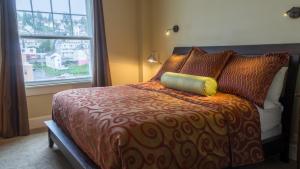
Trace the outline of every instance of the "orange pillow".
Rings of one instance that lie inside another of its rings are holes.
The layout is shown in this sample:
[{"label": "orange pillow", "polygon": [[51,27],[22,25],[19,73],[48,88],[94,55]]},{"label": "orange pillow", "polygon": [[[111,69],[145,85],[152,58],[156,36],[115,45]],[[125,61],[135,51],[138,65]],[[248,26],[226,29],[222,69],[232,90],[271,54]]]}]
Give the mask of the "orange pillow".
[{"label": "orange pillow", "polygon": [[238,55],[236,55],[232,58],[224,69],[219,78],[219,90],[223,92],[237,95],[245,98],[253,102],[259,106],[263,107],[264,101],[267,95],[268,90],[271,84],[274,77],[279,70],[288,63],[289,57],[287,53],[279,53],[277,54],[268,54],[261,56],[246,57]]},{"label": "orange pillow", "polygon": [[235,52],[231,51],[226,51],[218,53],[204,53],[202,49],[197,48],[193,48],[189,58],[188,59],[182,68],[180,72],[180,73],[193,75],[200,76],[211,77],[217,79],[228,61],[233,54]]},{"label": "orange pillow", "polygon": [[190,51],[188,54],[184,55],[175,55],[175,54],[169,57],[168,59],[163,65],[159,71],[151,80],[160,80],[161,76],[166,72],[171,72],[178,73],[181,69],[184,64],[188,58],[190,54]]}]

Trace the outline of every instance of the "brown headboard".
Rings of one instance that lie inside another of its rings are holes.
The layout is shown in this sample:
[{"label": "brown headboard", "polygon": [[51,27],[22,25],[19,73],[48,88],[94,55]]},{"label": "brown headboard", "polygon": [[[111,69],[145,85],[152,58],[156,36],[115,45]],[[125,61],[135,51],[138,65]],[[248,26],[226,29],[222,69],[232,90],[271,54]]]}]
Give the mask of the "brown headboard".
[{"label": "brown headboard", "polygon": [[[250,55],[261,55],[266,53],[275,52],[288,52],[290,55],[290,60],[284,92],[280,100],[284,107],[284,111],[282,117],[282,135],[281,137],[283,141],[283,151],[281,154],[282,160],[288,161],[289,149],[290,131],[291,125],[291,121],[293,109],[293,105],[295,96],[295,91],[300,60],[300,43],[295,44],[275,44],[253,45],[231,46],[209,46],[199,47],[208,52],[217,52],[227,50],[233,50],[245,56]],[[192,47],[175,47],[173,54],[185,54],[189,52]]]}]

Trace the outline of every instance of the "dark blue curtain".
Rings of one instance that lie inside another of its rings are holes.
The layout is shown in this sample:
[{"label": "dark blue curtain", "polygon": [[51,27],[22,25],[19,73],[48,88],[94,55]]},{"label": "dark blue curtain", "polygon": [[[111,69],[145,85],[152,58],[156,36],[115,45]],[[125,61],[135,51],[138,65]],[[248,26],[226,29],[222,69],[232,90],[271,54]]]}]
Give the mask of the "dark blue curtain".
[{"label": "dark blue curtain", "polygon": [[102,0],[93,0],[94,26],[94,50],[93,55],[94,53],[93,62],[93,84],[92,82],[93,87],[97,87],[110,86],[111,84],[111,79],[109,63],[107,49],[105,30],[104,14],[103,9],[103,5]]},{"label": "dark blue curtain", "polygon": [[1,32],[0,36],[1,40],[1,57],[2,57],[0,77],[0,137],[9,138],[9,137],[22,136],[29,134],[28,114],[24,82],[22,61],[21,56],[18,31],[17,27],[16,8],[16,0],[0,0],[0,19],[1,21],[0,26]]}]

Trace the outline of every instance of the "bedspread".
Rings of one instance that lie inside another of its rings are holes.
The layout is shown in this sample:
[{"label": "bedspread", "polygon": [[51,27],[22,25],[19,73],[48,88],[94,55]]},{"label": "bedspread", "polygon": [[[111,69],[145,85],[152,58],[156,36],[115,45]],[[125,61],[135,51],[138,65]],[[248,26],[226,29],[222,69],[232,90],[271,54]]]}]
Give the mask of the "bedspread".
[{"label": "bedspread", "polygon": [[259,162],[263,160],[259,115],[255,107],[246,100],[232,95],[220,93],[214,96],[206,97],[165,88],[158,82],[149,82],[135,85],[95,88],[76,89],[64,91],[55,95],[53,101],[53,117],[55,121],[74,141],[83,152],[102,169],[221,169],[231,166],[235,167]]}]

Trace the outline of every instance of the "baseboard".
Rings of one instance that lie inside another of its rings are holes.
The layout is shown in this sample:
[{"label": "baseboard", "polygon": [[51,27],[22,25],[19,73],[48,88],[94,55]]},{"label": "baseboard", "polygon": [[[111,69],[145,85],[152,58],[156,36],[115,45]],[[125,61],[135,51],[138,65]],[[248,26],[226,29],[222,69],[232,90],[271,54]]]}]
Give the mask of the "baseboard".
[{"label": "baseboard", "polygon": [[49,116],[45,116],[30,118],[29,121],[30,130],[41,128],[46,127],[46,124],[45,126],[44,121],[51,120],[51,115],[47,115]]},{"label": "baseboard", "polygon": [[289,153],[289,155],[290,159],[296,161],[297,159],[297,145],[295,144],[290,144],[289,150],[290,148]]}]

